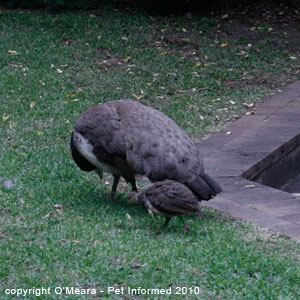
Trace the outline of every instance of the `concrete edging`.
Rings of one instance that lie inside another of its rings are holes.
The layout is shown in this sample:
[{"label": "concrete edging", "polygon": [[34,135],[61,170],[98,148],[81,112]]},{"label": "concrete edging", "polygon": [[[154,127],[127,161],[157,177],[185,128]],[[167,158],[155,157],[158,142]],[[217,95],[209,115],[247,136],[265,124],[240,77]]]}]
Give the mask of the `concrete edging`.
[{"label": "concrete edging", "polygon": [[255,110],[254,114],[241,117],[222,131],[212,135],[197,145],[204,159],[205,170],[219,182],[225,193],[206,203],[202,202],[207,206],[214,208],[240,219],[252,222],[261,226],[279,232],[300,242],[300,197],[248,180],[255,177],[255,173],[268,164],[272,164],[277,160],[288,150],[286,144],[289,140],[295,146],[300,146],[300,80],[289,85],[280,93],[273,96]]}]

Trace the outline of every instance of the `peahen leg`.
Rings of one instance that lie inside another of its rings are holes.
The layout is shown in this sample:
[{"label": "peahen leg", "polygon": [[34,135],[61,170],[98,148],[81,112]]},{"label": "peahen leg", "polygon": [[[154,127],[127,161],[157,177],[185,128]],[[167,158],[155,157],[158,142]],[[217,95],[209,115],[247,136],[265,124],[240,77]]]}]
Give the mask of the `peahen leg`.
[{"label": "peahen leg", "polygon": [[164,228],[165,226],[166,228],[169,223],[171,219],[171,217],[170,216],[166,216],[166,220],[164,226]]},{"label": "peahen leg", "polygon": [[138,192],[135,179],[134,177],[133,180],[130,182],[132,187],[132,191],[137,192]]},{"label": "peahen leg", "polygon": [[120,175],[113,174],[114,179],[112,188],[111,193],[111,200],[114,200],[115,193],[117,189],[118,184],[120,179]]},{"label": "peahen leg", "polygon": [[133,192],[137,192],[137,188],[136,183],[135,176],[133,175],[128,176],[128,173],[127,175],[123,175],[124,179],[125,177],[126,182],[131,184],[132,190]]},{"label": "peahen leg", "polygon": [[98,169],[98,167],[95,171],[98,175],[101,181],[103,178],[103,170],[102,169]]}]

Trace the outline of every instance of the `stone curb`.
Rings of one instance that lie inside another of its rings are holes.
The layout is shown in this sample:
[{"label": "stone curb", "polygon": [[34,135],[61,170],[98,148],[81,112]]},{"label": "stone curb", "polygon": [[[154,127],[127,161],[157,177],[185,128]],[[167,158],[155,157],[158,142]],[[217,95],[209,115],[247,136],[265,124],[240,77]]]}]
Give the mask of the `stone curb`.
[{"label": "stone curb", "polygon": [[243,116],[231,124],[221,132],[211,135],[197,146],[204,159],[205,170],[219,182],[225,192],[211,201],[202,204],[221,211],[240,219],[251,222],[280,233],[300,241],[300,198],[288,193],[251,181],[264,169],[281,159],[291,149],[300,146],[300,80],[289,85],[281,92],[271,97],[255,110],[255,114]]}]

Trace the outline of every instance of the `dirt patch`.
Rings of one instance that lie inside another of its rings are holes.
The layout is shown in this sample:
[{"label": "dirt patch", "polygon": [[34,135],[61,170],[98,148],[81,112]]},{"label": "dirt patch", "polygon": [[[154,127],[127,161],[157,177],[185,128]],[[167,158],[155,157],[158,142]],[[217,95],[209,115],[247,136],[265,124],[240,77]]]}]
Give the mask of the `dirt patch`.
[{"label": "dirt patch", "polygon": [[266,2],[259,5],[249,3],[245,6],[241,6],[228,12],[229,13],[218,17],[219,33],[232,40],[246,39],[254,45],[265,39],[278,39],[280,38],[288,51],[298,51],[300,44],[300,12],[295,8],[288,6],[283,3],[277,3],[273,2]]},{"label": "dirt patch", "polygon": [[278,83],[277,84],[273,82],[270,78],[270,80],[263,79],[259,79],[251,78],[253,79],[237,80],[233,81],[229,80],[226,80],[222,82],[230,89],[234,89],[242,87],[244,88],[256,86],[257,87],[261,87],[274,88]]},{"label": "dirt patch", "polygon": [[104,49],[100,49],[97,51],[97,55],[99,58],[93,61],[93,64],[96,65],[101,68],[101,69],[106,71],[107,70],[111,68],[122,67],[124,67],[128,65],[128,62],[117,55],[116,54],[112,55],[108,50]]}]

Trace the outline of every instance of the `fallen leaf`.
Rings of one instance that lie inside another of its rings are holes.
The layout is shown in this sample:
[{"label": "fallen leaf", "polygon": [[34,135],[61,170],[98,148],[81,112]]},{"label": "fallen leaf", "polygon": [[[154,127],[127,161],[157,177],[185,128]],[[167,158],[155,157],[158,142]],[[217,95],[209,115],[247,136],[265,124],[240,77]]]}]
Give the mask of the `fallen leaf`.
[{"label": "fallen leaf", "polygon": [[148,265],[148,263],[141,264],[137,262],[134,262],[132,265],[133,268],[135,269],[139,269],[144,267]]},{"label": "fallen leaf", "polygon": [[30,108],[32,109],[36,104],[35,100],[34,102],[33,100],[30,104]]},{"label": "fallen leaf", "polygon": [[222,42],[224,43],[221,43],[220,47],[225,47],[229,44],[226,42]]},{"label": "fallen leaf", "polygon": [[253,184],[252,184],[248,185],[246,185],[245,188],[253,188],[257,186]]},{"label": "fallen leaf", "polygon": [[235,53],[237,55],[245,55],[243,56],[248,57],[248,53],[242,50],[242,51]]},{"label": "fallen leaf", "polygon": [[120,38],[124,41],[128,41],[128,39],[129,38],[125,37]]},{"label": "fallen leaf", "polygon": [[76,96],[76,94],[73,93],[65,95],[69,98],[72,98]]},{"label": "fallen leaf", "polygon": [[100,241],[99,240],[95,240],[93,244],[93,247],[95,247],[100,244]]},{"label": "fallen leaf", "polygon": [[140,99],[144,96],[140,95],[142,96],[135,95],[137,94],[132,94],[133,97],[139,100]]},{"label": "fallen leaf", "polygon": [[56,210],[59,214],[62,214],[62,207],[63,209],[62,205],[57,204],[55,205],[54,206]]},{"label": "fallen leaf", "polygon": [[47,214],[42,218],[47,219],[50,217],[51,217],[52,213],[51,212]]},{"label": "fallen leaf", "polygon": [[249,111],[248,113],[247,111],[245,115],[253,115],[257,114],[253,111]]},{"label": "fallen leaf", "polygon": [[14,50],[8,50],[8,54],[9,53],[13,55],[19,55],[19,52],[18,52]]},{"label": "fallen leaf", "polygon": [[244,106],[248,108],[252,108],[254,105],[254,103],[248,103],[250,104],[247,103],[243,103]]},{"label": "fallen leaf", "polygon": [[19,123],[17,122],[10,122],[9,126],[10,128],[11,129],[17,125]]},{"label": "fallen leaf", "polygon": [[4,122],[8,120],[9,120],[10,116],[3,116],[2,118]]},{"label": "fallen leaf", "polygon": [[161,52],[160,55],[160,56],[164,56],[168,54],[168,52],[166,50],[165,52]]}]

